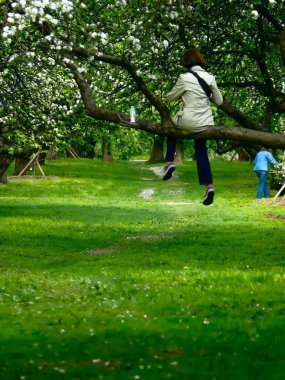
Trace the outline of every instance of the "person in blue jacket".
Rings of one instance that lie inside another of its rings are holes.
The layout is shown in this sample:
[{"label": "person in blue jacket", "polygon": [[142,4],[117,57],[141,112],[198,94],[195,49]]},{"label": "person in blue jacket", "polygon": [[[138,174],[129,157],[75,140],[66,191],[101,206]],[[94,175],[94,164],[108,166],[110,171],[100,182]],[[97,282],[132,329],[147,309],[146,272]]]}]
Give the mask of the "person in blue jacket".
[{"label": "person in blue jacket", "polygon": [[279,163],[274,159],[274,158],[271,152],[265,148],[261,148],[261,149],[257,154],[254,161],[254,170],[259,179],[258,189],[257,192],[256,197],[257,199],[261,199],[263,194],[265,198],[269,198],[269,192],[268,188],[267,183],[268,172],[269,164],[273,164],[275,165]]}]

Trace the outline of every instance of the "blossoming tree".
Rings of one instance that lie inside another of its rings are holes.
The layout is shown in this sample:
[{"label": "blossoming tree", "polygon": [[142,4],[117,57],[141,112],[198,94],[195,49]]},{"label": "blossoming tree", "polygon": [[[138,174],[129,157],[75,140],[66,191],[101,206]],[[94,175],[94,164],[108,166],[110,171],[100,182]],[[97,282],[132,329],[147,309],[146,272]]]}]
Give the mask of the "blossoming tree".
[{"label": "blossoming tree", "polygon": [[[76,103],[73,84],[77,86],[87,114],[92,118],[139,130],[143,130],[161,136],[174,135],[185,138],[193,137],[189,133],[178,130],[172,125],[171,118],[177,107],[167,103],[165,95],[182,71],[181,58],[184,49],[194,45],[199,47],[206,56],[209,70],[216,75],[217,81],[225,96],[224,104],[215,110],[217,123],[215,128],[202,132],[199,136],[228,142],[233,146],[240,144],[256,144],[279,148],[285,148],[284,122],[285,102],[284,74],[285,50],[284,8],[281,0],[252,1],[238,0],[222,1],[205,1],[195,0],[188,2],[173,0],[148,1],[144,0],[95,0],[91,2],[86,0],[2,0],[0,4],[3,17],[1,43],[3,47],[1,55],[0,80],[8,89],[13,77],[13,66],[21,75],[25,69],[24,82],[29,88],[29,126],[35,114],[34,110],[39,103],[49,109],[48,121],[52,131],[55,126],[51,118],[53,108],[43,94],[52,94],[56,87],[59,99],[64,94],[69,96],[65,112],[72,111],[72,102]],[[20,102],[16,102],[22,93],[20,84],[14,82],[13,95],[5,94],[6,107],[1,103],[1,139],[5,140],[7,128],[18,131],[18,107],[26,101],[28,95]],[[135,105],[137,113],[135,123],[129,120],[130,105]],[[36,85],[28,79],[31,74],[38,78]],[[36,136],[40,129],[39,123],[35,129]],[[41,125],[46,124],[42,115]],[[41,94],[42,100],[35,100]]]}]

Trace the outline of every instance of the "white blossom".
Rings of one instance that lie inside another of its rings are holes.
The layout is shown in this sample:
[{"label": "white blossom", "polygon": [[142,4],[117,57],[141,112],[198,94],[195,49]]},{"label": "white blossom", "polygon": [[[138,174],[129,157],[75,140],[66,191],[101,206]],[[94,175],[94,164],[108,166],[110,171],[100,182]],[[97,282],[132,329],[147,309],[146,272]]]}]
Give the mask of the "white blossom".
[{"label": "white blossom", "polygon": [[168,41],[166,40],[165,41],[164,39],[163,44],[166,49],[169,45]]},{"label": "white blossom", "polygon": [[258,16],[258,12],[255,10],[254,11],[253,9],[252,14],[256,19]]}]

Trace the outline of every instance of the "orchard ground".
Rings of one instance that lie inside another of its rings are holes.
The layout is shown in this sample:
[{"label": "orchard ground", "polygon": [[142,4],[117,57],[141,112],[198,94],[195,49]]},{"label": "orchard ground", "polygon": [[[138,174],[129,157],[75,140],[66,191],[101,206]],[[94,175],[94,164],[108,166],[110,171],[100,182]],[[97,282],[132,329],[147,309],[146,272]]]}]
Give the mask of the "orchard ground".
[{"label": "orchard ground", "polygon": [[215,203],[207,208],[201,204],[204,189],[198,185],[195,163],[189,162],[179,166],[170,181],[163,182],[159,176],[159,167],[137,162],[116,162],[109,164],[83,159],[49,161],[44,169],[48,176],[56,176],[45,180],[14,180],[0,187],[0,306],[0,379],[113,379],[117,380],[138,379],[255,379],[283,379],[285,372],[285,338],[284,207],[281,202],[255,201],[257,179],[249,163],[214,161],[213,166],[216,192]]}]

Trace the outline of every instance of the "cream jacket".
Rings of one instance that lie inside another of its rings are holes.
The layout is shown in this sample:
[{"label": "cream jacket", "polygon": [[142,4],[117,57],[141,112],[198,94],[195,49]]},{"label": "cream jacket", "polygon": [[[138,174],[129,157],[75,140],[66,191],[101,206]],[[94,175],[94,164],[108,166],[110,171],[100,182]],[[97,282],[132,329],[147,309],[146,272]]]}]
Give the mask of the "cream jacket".
[{"label": "cream jacket", "polygon": [[[186,73],[180,75],[172,90],[167,95],[167,99],[170,101],[175,101],[181,98],[183,102],[183,106],[173,119],[174,124],[179,128],[189,130],[193,132],[200,132],[214,125],[213,115],[208,98],[195,76],[190,73]],[[214,76],[207,72],[202,67],[197,65],[192,68],[199,76],[205,80],[210,87],[212,91],[211,99],[215,104],[220,105],[223,103],[223,98],[217,86]]]}]

